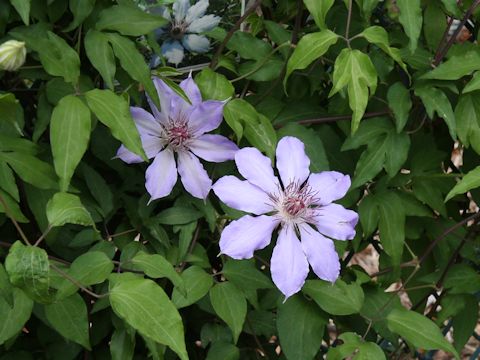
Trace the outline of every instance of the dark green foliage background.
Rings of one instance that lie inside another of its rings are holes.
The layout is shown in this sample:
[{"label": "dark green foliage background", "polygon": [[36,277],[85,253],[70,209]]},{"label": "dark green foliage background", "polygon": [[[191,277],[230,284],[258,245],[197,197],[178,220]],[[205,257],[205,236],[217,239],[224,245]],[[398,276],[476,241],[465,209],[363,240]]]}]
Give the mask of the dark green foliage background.
[{"label": "dark green foliage background", "polygon": [[[480,285],[478,208],[480,179],[480,50],[474,41],[458,42],[449,34],[448,16],[476,21],[479,1],[431,0],[269,0],[250,2],[243,20],[246,31],[239,31],[240,3],[213,0],[210,10],[223,17],[219,27],[208,34],[213,44],[209,54],[187,56],[182,70],[162,66],[153,71],[181,94],[178,84],[195,64],[193,75],[205,99],[228,99],[220,132],[244,146],[255,146],[273,159],[277,140],[290,134],[305,142],[313,172],[336,170],[352,176],[352,188],[341,203],[361,215],[354,241],[334,243],[343,260],[341,277],[333,286],[310,275],[302,291],[285,302],[269,278],[271,246],[259,252],[253,260],[237,261],[218,255],[219,234],[228,221],[243,215],[222,205],[212,193],[205,202],[190,197],[178,183],[169,197],[151,203],[144,187],[145,164],[128,165],[113,157],[121,143],[144,157],[140,139],[128,109],[129,105],[146,106],[144,92],[155,92],[146,60],[154,48],[152,31],[167,21],[141,11],[131,0],[0,0],[0,43],[10,39],[25,41],[28,51],[26,64],[16,72],[0,72],[0,360],[47,359],[277,359],[347,358],[376,359],[431,356],[438,348],[458,357],[477,324]],[[370,274],[350,260],[370,245],[380,254],[380,271]],[[233,162],[206,166],[212,179],[235,172]],[[399,293],[407,293],[412,307],[407,310],[400,302]],[[453,343],[441,333],[453,329]],[[395,282],[396,291],[384,292]]]}]

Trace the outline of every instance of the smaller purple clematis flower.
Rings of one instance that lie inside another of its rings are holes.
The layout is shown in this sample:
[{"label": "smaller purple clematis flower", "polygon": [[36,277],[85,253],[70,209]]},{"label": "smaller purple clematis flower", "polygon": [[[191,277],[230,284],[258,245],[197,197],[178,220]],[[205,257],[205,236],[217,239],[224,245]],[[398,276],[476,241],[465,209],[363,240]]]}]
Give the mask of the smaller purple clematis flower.
[{"label": "smaller purple clematis flower", "polygon": [[309,263],[317,277],[334,283],[339,276],[340,266],[339,258],[331,238],[341,240],[352,240],[355,235],[355,227],[358,221],[358,214],[332,202],[343,197],[351,185],[350,176],[333,171],[309,174],[310,161],[305,153],[304,145],[299,139],[292,137],[284,137],[279,141],[276,151],[276,164],[280,177],[280,181],[274,174],[270,160],[255,148],[244,148],[235,153],[235,161],[239,172],[247,180],[243,181],[233,176],[224,176],[214,184],[213,189],[216,194],[224,203],[233,208],[254,214],[259,216],[246,215],[226,226],[221,235],[220,242],[221,253],[236,259],[245,259],[253,257],[254,251],[264,248],[270,243],[273,231],[280,225],[278,238],[272,254],[271,267],[272,280],[287,299],[301,289],[309,272]]},{"label": "smaller purple clematis flower", "polygon": [[[213,100],[203,101],[199,89],[190,76],[179,84],[190,100],[190,104],[177,94],[161,80],[157,78],[153,79],[160,100],[161,112],[147,96],[153,115],[140,107],[130,107],[131,113],[141,137],[143,147],[149,159],[154,159],[146,171],[146,188],[151,196],[151,201],[169,195],[177,181],[177,170],[180,175],[183,186],[194,197],[205,199],[210,191],[212,182],[198,158],[211,162],[222,162],[234,159],[234,155],[238,148],[235,143],[223,136],[214,134],[204,134],[218,128],[223,118],[223,109],[225,102]],[[144,161],[139,156],[131,152],[122,145],[117,152],[117,157],[128,163],[135,163]],[[175,153],[177,157],[177,163],[175,159]]]}]

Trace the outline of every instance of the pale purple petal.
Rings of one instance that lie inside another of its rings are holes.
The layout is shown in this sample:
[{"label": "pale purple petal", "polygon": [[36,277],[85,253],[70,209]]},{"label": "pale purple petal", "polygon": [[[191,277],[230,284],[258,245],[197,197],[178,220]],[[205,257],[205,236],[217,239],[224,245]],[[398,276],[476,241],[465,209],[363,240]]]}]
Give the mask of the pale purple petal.
[{"label": "pale purple petal", "polygon": [[168,41],[164,41],[161,47],[162,55],[166,58],[168,62],[177,65],[183,61],[184,55],[184,49],[180,42],[176,40],[166,40]]},{"label": "pale purple petal", "polygon": [[352,210],[346,209],[340,205],[334,203],[318,208],[315,212],[315,224],[320,233],[331,238],[341,240],[352,240],[355,236],[355,227],[358,221],[358,214]]},{"label": "pale purple petal", "polygon": [[197,2],[189,8],[186,14],[185,20],[187,23],[191,23],[192,21],[201,17],[204,15],[209,5],[209,1],[207,0],[200,0]]},{"label": "pale purple petal", "polygon": [[178,171],[181,177],[181,180],[184,187],[192,196],[202,199],[206,198],[211,188],[212,182],[204,168],[197,157],[188,151],[178,151]]},{"label": "pale purple petal", "polygon": [[256,217],[246,215],[239,219],[231,222],[222,232],[219,245],[221,253],[229,256],[235,259],[247,259],[253,257],[253,251],[265,248],[270,242],[274,228],[278,225],[279,221],[273,217],[263,215]]},{"label": "pale purple petal", "polygon": [[286,226],[281,229],[278,237],[277,242],[273,250],[270,269],[273,281],[280,291],[285,295],[286,299],[299,291],[302,287],[308,274],[309,270],[307,259],[304,253],[300,242],[298,239],[292,226]]},{"label": "pale purple petal", "polygon": [[122,144],[117,151],[117,152],[115,157],[120,159],[123,161],[128,164],[136,163],[140,163],[144,161],[140,156],[134,153],[129,150]]},{"label": "pale purple petal", "polygon": [[203,33],[211,30],[216,27],[219,23],[221,19],[220,17],[213,15],[209,14],[195,20],[189,25],[188,30],[189,32],[198,33]]},{"label": "pale purple petal", "polygon": [[[142,146],[146,154],[148,159],[155,157],[162,149],[164,145],[163,146],[162,140],[155,136],[143,135],[145,136],[141,136]],[[143,162],[144,161],[140,156],[135,154],[129,150],[123,145],[121,145],[117,152],[116,156],[125,162],[130,164],[135,163]]]},{"label": "pale purple petal", "polygon": [[280,188],[278,178],[274,175],[270,159],[262,154],[258,149],[251,147],[240,149],[235,155],[235,160],[238,170],[243,177],[253,184],[264,190],[265,192],[273,194],[277,192]]},{"label": "pale purple petal", "polygon": [[196,53],[204,53],[208,51],[210,47],[210,42],[208,38],[206,36],[194,34],[187,34],[189,35],[185,35],[182,39],[182,44],[188,51]]},{"label": "pale purple petal", "polygon": [[201,158],[207,161],[214,162],[222,162],[234,159],[235,154],[238,150],[238,146],[227,138],[220,135],[204,134],[197,138],[193,139],[192,143],[189,146],[191,151]]},{"label": "pale purple petal", "polygon": [[263,190],[251,184],[247,181],[243,181],[233,176],[224,176],[217,181],[213,186],[213,190],[220,200],[230,207],[239,210],[259,215],[264,214],[273,210],[269,197]]},{"label": "pale purple petal", "polygon": [[189,118],[189,127],[197,136],[213,130],[219,127],[223,119],[223,108],[226,102],[213,100],[209,100],[193,106]]},{"label": "pale purple petal", "polygon": [[165,84],[162,80],[154,76],[152,79],[158,95],[161,108],[161,111],[159,111],[153,102],[151,98],[147,95],[147,99],[152,112],[157,120],[164,124],[167,119],[170,113],[170,105],[172,97],[175,95],[172,89]]},{"label": "pale purple petal", "polygon": [[314,272],[320,279],[334,283],[339,276],[340,268],[339,258],[332,240],[325,237],[319,233],[310,226],[306,224],[299,225],[302,248]]},{"label": "pale purple petal", "polygon": [[180,86],[188,97],[193,105],[200,103],[201,103],[202,99],[200,91],[190,74],[187,78],[180,83]]},{"label": "pale purple petal", "polygon": [[301,184],[307,179],[310,173],[309,168],[310,160],[306,154],[304,144],[298,138],[287,136],[281,139],[278,143],[276,151],[277,167],[284,187],[288,186],[290,183],[294,182]]},{"label": "pale purple petal", "polygon": [[138,130],[141,136],[148,135],[155,136],[159,137],[162,132],[162,128],[157,120],[150,113],[143,109],[138,107],[130,107],[130,112]]},{"label": "pale purple petal", "polygon": [[325,171],[320,173],[311,174],[308,180],[308,183],[312,189],[316,193],[315,197],[316,199],[315,203],[319,205],[326,205],[345,196],[351,184],[350,176],[334,171]]},{"label": "pale purple petal", "polygon": [[188,10],[190,6],[190,0],[176,0],[173,5],[173,12],[175,19],[177,22],[181,22],[186,16]]},{"label": "pale purple petal", "polygon": [[167,196],[170,194],[177,180],[177,171],[173,152],[169,149],[165,149],[157,155],[146,171],[146,183],[145,185],[147,190],[151,196],[151,200],[153,200]]}]

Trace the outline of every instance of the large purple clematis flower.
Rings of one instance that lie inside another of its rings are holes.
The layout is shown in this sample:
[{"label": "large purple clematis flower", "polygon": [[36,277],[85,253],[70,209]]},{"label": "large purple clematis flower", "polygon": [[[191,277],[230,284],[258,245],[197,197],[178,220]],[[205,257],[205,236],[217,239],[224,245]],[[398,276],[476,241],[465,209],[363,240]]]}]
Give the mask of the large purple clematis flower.
[{"label": "large purple clematis flower", "polygon": [[[238,147],[224,136],[204,133],[217,129],[223,118],[223,109],[225,102],[213,100],[203,101],[199,89],[190,76],[179,84],[190,100],[190,104],[177,94],[161,80],[157,78],[153,79],[160,101],[161,111],[157,109],[151,99],[147,97],[153,115],[140,107],[130,107],[132,116],[139,131],[143,147],[149,159],[155,158],[146,171],[146,188],[150,195],[152,200],[168,196],[171,192],[177,180],[177,166],[174,155],[177,155],[178,171],[185,189],[194,197],[205,199],[210,191],[212,182],[197,156],[209,162],[222,162],[233,159]],[[144,161],[139,156],[131,152],[123,145],[118,149],[117,157],[128,163],[135,163]]]},{"label": "large purple clematis flower", "polygon": [[279,141],[276,151],[276,163],[281,181],[274,175],[270,160],[255,148],[244,148],[235,153],[235,161],[240,174],[247,180],[243,181],[233,176],[224,176],[214,184],[213,189],[216,194],[224,203],[233,208],[254,214],[259,216],[246,215],[228,225],[222,232],[220,242],[221,253],[236,259],[252,258],[254,251],[266,247],[270,242],[274,229],[280,226],[278,238],[272,254],[270,269],[274,283],[287,298],[299,291],[302,287],[309,272],[309,263],[317,276],[326,281],[335,282],[339,275],[340,267],[339,258],[331,238],[341,240],[351,240],[355,235],[355,227],[358,221],[357,213],[332,202],[343,197],[351,185],[350,176],[333,171],[309,174],[310,161],[305,153],[304,145],[299,139],[292,137],[284,137]]}]

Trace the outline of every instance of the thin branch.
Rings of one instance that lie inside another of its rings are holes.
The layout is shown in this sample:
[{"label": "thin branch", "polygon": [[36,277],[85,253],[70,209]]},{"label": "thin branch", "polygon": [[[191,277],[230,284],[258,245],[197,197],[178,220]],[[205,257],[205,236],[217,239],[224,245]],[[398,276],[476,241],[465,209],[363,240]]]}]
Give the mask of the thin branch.
[{"label": "thin branch", "polygon": [[1,204],[4,208],[6,214],[10,219],[14,225],[22,239],[26,244],[31,246],[32,245],[28,239],[18,223],[13,216],[11,211],[7,204],[1,194],[0,196],[0,202]]},{"label": "thin branch", "polygon": [[210,68],[213,69],[217,66],[218,60],[227,44],[235,32],[239,29],[241,24],[245,21],[248,16],[255,11],[257,7],[261,4],[262,0],[256,0],[254,4],[247,10],[245,12],[237,21],[227,34],[214,55],[210,63]]},{"label": "thin branch", "polygon": [[53,227],[49,224],[47,228],[38,239],[35,243],[34,246],[38,246],[48,234],[52,228]]},{"label": "thin branch", "polygon": [[480,212],[478,212],[466,218],[447,229],[431,243],[427,249],[424,253],[419,259],[419,263],[422,264],[440,241],[459,228],[465,225],[469,222],[478,219],[480,216]]},{"label": "thin branch", "polygon": [[[352,115],[335,115],[337,116],[332,116],[320,118],[312,119],[307,119],[296,122],[301,125],[314,125],[326,123],[330,123],[339,121],[344,120],[350,120],[352,117]],[[391,110],[383,110],[381,111],[365,113],[363,119],[371,118],[380,116],[389,115]],[[283,126],[283,124],[279,124],[274,127],[279,128]]]},{"label": "thin branch", "polygon": [[78,287],[83,291],[93,297],[99,299],[106,297],[109,294],[97,294],[85,287],[75,279],[65,272],[53,264],[50,264],[53,270],[57,272],[66,279],[68,280]]},{"label": "thin branch", "polygon": [[460,23],[452,35],[449,39],[446,45],[438,53],[435,57],[433,62],[433,66],[438,66],[449,50],[455,41],[458,35],[462,30],[464,26],[475,10],[480,4],[480,0],[475,0],[469,8],[462,19]]},{"label": "thin branch", "polygon": [[294,28],[292,34],[291,40],[291,44],[296,45],[299,39],[298,35],[300,31],[302,23],[303,7],[303,0],[297,0],[297,13],[295,19]]}]

